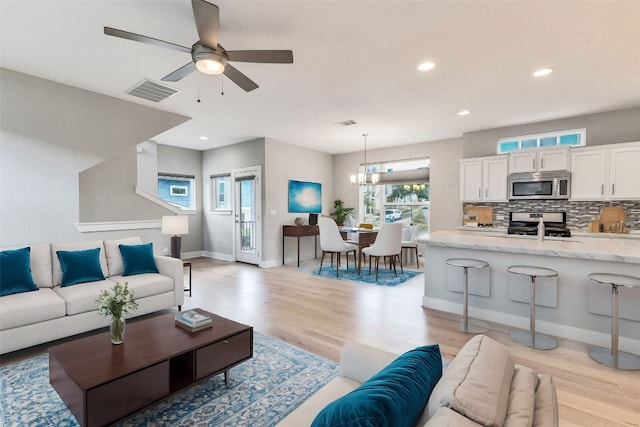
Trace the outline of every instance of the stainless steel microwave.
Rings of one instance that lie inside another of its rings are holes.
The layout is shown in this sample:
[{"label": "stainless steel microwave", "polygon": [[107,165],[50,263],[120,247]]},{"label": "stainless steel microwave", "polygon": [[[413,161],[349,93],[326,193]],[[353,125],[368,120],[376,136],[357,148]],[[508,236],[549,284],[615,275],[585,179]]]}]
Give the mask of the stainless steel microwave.
[{"label": "stainless steel microwave", "polygon": [[508,186],[509,200],[546,199],[568,199],[570,194],[570,171],[546,171],[544,172],[520,173],[510,174],[508,178]]}]

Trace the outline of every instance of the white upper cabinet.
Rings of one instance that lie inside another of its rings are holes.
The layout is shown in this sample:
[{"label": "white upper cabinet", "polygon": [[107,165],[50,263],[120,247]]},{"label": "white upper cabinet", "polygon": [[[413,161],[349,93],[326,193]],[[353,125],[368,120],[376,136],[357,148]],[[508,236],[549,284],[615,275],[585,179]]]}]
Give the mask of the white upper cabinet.
[{"label": "white upper cabinet", "polygon": [[509,173],[537,172],[542,171],[567,170],[569,157],[567,148],[562,148],[558,149],[534,149],[511,152],[509,155]]},{"label": "white upper cabinet", "polygon": [[474,202],[478,201],[493,202],[500,202],[507,201],[507,181],[508,165],[507,156],[493,156],[482,158],[464,159],[460,161],[460,200],[464,202]]},{"label": "white upper cabinet", "polygon": [[573,200],[605,200],[608,196],[607,188],[608,176],[608,150],[604,149],[589,149],[578,149],[572,150],[570,154],[571,176],[571,193],[570,198]]},{"label": "white upper cabinet", "polygon": [[572,149],[570,154],[571,186],[571,200],[635,200],[640,199],[640,143],[627,143],[595,147]]},{"label": "white upper cabinet", "polygon": [[634,146],[616,148],[612,148],[609,153],[609,184],[610,198],[613,200],[621,200],[640,199],[640,142]]}]

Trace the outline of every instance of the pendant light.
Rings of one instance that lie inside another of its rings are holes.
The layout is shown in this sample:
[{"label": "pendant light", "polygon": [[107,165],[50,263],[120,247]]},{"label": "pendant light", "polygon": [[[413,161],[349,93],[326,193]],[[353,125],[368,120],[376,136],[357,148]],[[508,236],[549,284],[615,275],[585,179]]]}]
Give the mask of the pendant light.
[{"label": "pendant light", "polygon": [[364,173],[353,174],[350,176],[350,180],[351,184],[368,185],[376,185],[379,179],[379,175],[376,173],[367,174],[367,160],[366,156],[367,150],[367,140],[368,134],[364,133],[366,134],[362,134],[364,138],[364,164],[363,162],[364,169]]}]

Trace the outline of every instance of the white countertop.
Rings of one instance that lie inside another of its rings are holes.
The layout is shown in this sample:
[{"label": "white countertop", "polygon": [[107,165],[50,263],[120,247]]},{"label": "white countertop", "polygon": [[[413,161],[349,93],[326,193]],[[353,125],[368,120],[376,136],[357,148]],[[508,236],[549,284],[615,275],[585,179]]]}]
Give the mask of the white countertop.
[{"label": "white countertop", "polygon": [[582,235],[575,235],[569,238],[546,237],[543,241],[539,241],[536,236],[520,236],[495,233],[482,233],[471,231],[452,230],[432,232],[428,235],[422,235],[417,239],[418,243],[435,246],[515,253],[585,259],[640,264],[640,240],[619,238],[593,237]]},{"label": "white countertop", "polygon": [[[593,233],[583,229],[578,229],[572,228],[571,233],[572,237],[582,236],[587,237],[599,238],[640,239],[640,231],[633,230],[628,233]],[[499,234],[507,235],[507,228],[503,227],[489,227],[467,226],[458,226],[455,230],[464,231]]]}]

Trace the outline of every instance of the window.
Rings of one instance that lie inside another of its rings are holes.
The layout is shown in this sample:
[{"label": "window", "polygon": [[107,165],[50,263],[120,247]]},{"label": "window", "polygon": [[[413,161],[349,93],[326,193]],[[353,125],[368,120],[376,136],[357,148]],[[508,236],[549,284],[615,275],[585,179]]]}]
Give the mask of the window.
[{"label": "window", "polygon": [[497,154],[503,154],[512,151],[534,148],[560,146],[582,146],[586,145],[586,129],[578,129],[565,131],[515,137],[503,138],[498,141],[497,148]]},{"label": "window", "polygon": [[369,164],[366,168],[367,173],[380,173],[381,184],[375,185],[369,185],[361,186],[360,211],[360,222],[371,223],[378,227],[385,222],[404,222],[407,227],[412,224],[419,225],[421,231],[429,231],[429,212],[430,204],[429,197],[430,185],[427,178],[416,181],[403,181],[403,178],[396,178],[392,172],[399,172],[414,171],[426,169],[430,166],[430,158],[403,160],[378,164]]},{"label": "window", "polygon": [[231,200],[231,178],[230,174],[223,174],[221,175],[213,175],[210,177],[211,181],[211,190],[212,192],[211,197],[212,203],[211,210],[214,211],[229,213],[232,209]]},{"label": "window", "polygon": [[184,175],[165,173],[158,173],[158,197],[163,200],[183,210],[196,210],[195,189],[195,177],[191,175]]}]

